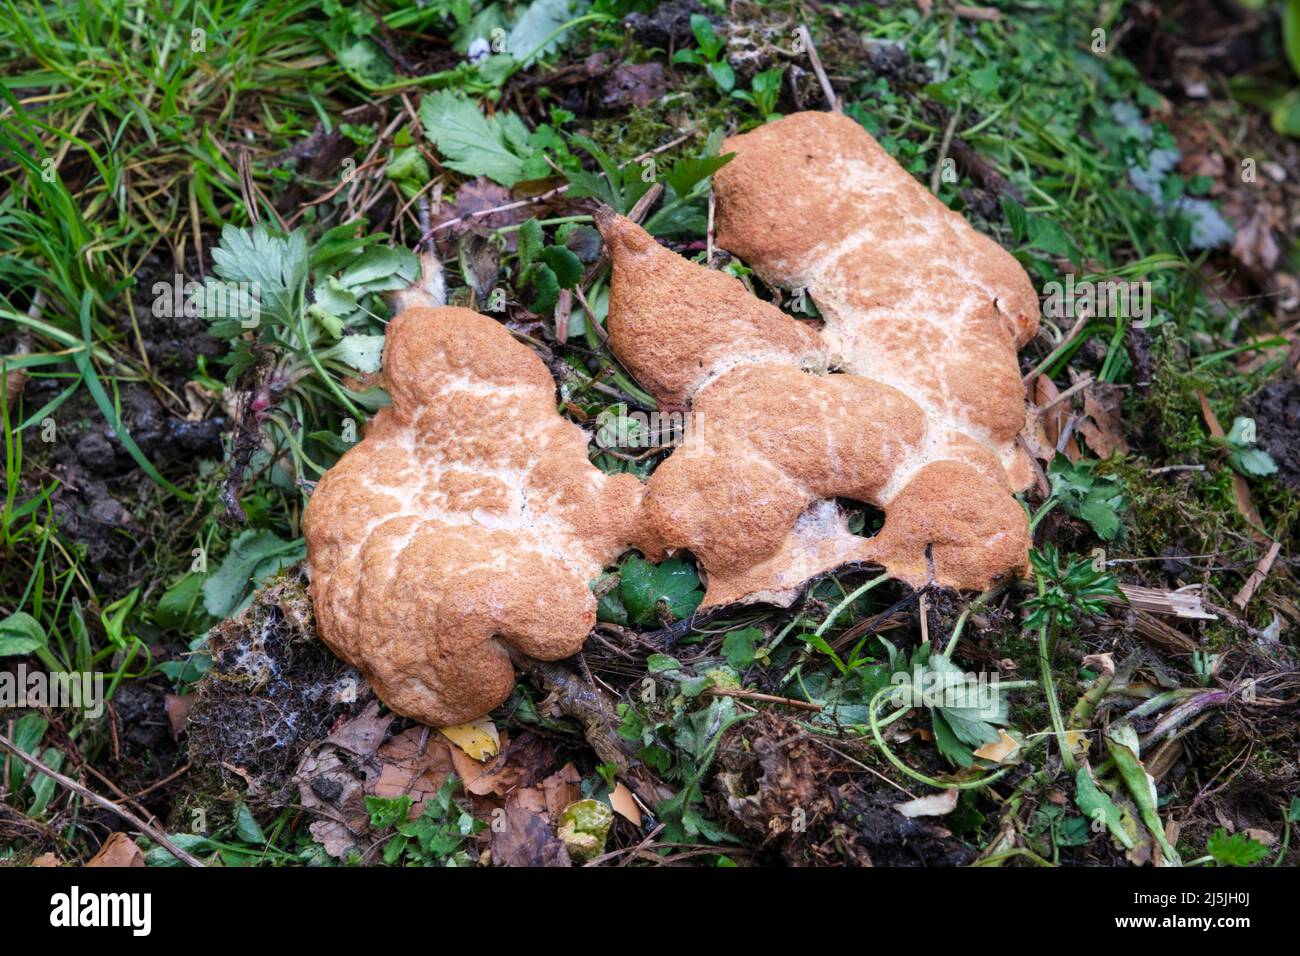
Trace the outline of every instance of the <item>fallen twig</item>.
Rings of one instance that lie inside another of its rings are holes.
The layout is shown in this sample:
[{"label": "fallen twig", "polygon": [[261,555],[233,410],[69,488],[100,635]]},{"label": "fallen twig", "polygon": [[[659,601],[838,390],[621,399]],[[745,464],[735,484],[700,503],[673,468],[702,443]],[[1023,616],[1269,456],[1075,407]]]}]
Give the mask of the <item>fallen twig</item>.
[{"label": "fallen twig", "polygon": [[191,854],[175,845],[168,837],[130,812],[51,768],[38,759],[21,751],[5,735],[0,735],[0,744],[7,752],[73,792],[125,820],[164,848],[180,861],[194,867],[204,867],[203,863]]},{"label": "fallen twig", "polygon": [[710,696],[717,696],[738,698],[785,705],[799,709],[817,712],[823,710],[822,705],[808,701],[803,701],[755,691],[738,688],[727,688],[714,686],[705,691]]},{"label": "fallen twig", "polygon": [[813,71],[817,78],[831,110],[837,112],[842,112],[842,107],[830,83],[817,51],[810,31],[807,26],[800,24],[799,31],[803,42],[806,46]]},{"label": "fallen twig", "polygon": [[1238,608],[1244,611],[1256,590],[1267,577],[1281,549],[1281,542],[1275,540],[1251,573],[1244,585],[1234,597],[1233,602]]}]

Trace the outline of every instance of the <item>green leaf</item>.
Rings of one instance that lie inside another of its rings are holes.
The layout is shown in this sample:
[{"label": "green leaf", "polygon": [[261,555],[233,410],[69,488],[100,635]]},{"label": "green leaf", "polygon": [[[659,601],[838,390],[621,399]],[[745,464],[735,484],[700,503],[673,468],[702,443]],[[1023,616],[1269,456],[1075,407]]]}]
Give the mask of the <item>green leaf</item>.
[{"label": "green leaf", "polygon": [[418,277],[420,268],[418,259],[409,249],[377,245],[368,249],[348,266],[339,277],[339,283],[353,293],[394,291],[405,288]]},{"label": "green leaf", "polygon": [[1223,827],[1219,827],[1207,840],[1206,852],[1221,866],[1232,866],[1241,867],[1253,865],[1266,857],[1270,852],[1265,845],[1241,833],[1229,835]]},{"label": "green leaf", "polygon": [[725,60],[716,62],[710,64],[708,69],[716,84],[723,93],[730,93],[735,85],[735,75],[732,67]]},{"label": "green leaf", "polygon": [[1098,787],[1092,776],[1090,769],[1086,767],[1080,767],[1076,775],[1076,803],[1079,808],[1090,821],[1101,821],[1120,844],[1126,849],[1133,849],[1137,844],[1135,837],[1125,826],[1123,814],[1107,794]]},{"label": "green leaf", "polygon": [[408,147],[395,153],[385,169],[385,177],[399,185],[408,199],[420,191],[431,178],[431,171],[427,161],[416,147]]},{"label": "green leaf", "polygon": [[1290,91],[1280,98],[1272,108],[1270,118],[1274,130],[1280,134],[1300,139],[1300,87]]},{"label": "green leaf", "polygon": [[371,373],[379,371],[386,336],[379,334],[356,334],[345,336],[327,353],[360,372]]},{"label": "green leaf", "polygon": [[1282,22],[1283,42],[1287,57],[1296,76],[1300,78],[1300,0],[1285,0]]},{"label": "green leaf", "polygon": [[188,573],[162,595],[157,604],[154,614],[155,623],[164,628],[182,630],[190,622],[196,610],[201,607],[203,577],[196,573]]},{"label": "green leaf", "polygon": [[512,187],[524,178],[524,164],[530,153],[518,135],[522,128],[526,140],[527,131],[513,114],[499,113],[489,119],[482,114],[474,103],[466,97],[445,90],[424,96],[418,113],[427,136],[445,158],[445,165],[458,172],[473,176],[485,176],[507,187]]},{"label": "green leaf", "polygon": [[1016,242],[1023,243],[1028,236],[1028,219],[1027,214],[1023,206],[1010,196],[1004,195],[1001,200],[1001,206],[1005,217],[1011,229]]},{"label": "green leaf", "polygon": [[707,16],[699,13],[691,14],[690,22],[692,31],[701,50],[708,59],[715,59],[723,47],[723,43],[717,36],[712,23]]},{"label": "green leaf", "polygon": [[370,815],[370,825],[377,830],[383,830],[407,821],[414,800],[409,796],[404,796],[393,798],[385,798],[373,796],[365,796],[365,806]]},{"label": "green leaf", "polygon": [[[179,849],[197,855],[210,851],[215,848],[211,839],[201,834],[187,833],[173,833],[168,835],[169,841]],[[185,866],[184,862],[178,859],[164,846],[156,846],[145,853],[145,864],[150,867],[176,867]]]},{"label": "green leaf", "polygon": [[1053,220],[1031,214],[1028,218],[1028,246],[1050,254],[1073,259],[1077,252],[1062,227]]},{"label": "green leaf", "polygon": [[286,542],[270,531],[249,529],[241,533],[233,542],[229,552],[220,566],[203,585],[205,609],[214,617],[224,619],[238,608],[247,589],[282,569],[302,559],[305,555],[305,542],[301,539]]},{"label": "green leaf", "polygon": [[526,66],[532,63],[535,58],[553,52],[563,40],[563,35],[554,35],[568,20],[579,15],[586,10],[588,3],[573,0],[534,0],[519,17],[507,36],[505,43],[507,53]]},{"label": "green leaf", "polygon": [[1166,838],[1163,825],[1158,815],[1158,799],[1154,780],[1146,771],[1138,756],[1139,745],[1136,733],[1129,724],[1114,724],[1105,731],[1104,739],[1117,768],[1139,810],[1143,822],[1163,853],[1167,865],[1181,866],[1181,861],[1176,851]]},{"label": "green leaf", "polygon": [[[31,804],[28,808],[28,814],[35,817],[41,817],[56,792],[56,783],[54,779],[43,773],[38,773],[33,780],[31,785],[33,796]],[[51,747],[45,750],[41,757],[43,763],[56,772],[61,770],[65,757],[61,750]]]},{"label": "green leaf", "polygon": [[246,804],[241,802],[237,806],[234,819],[236,835],[245,843],[261,846],[267,844],[267,838]]},{"label": "green leaf", "polygon": [[562,246],[548,246],[541,251],[540,258],[552,269],[560,288],[573,288],[582,277],[583,269],[582,263],[576,255],[568,249]]},{"label": "green leaf", "polygon": [[1065,512],[1088,522],[1102,540],[1112,540],[1121,529],[1120,513],[1126,505],[1117,480],[1095,474],[1095,462],[1084,459],[1072,464],[1065,455],[1058,452],[1048,470],[1052,485],[1052,492]]},{"label": "green leaf", "polygon": [[1257,429],[1255,421],[1251,418],[1244,416],[1236,416],[1229,431],[1223,438],[1229,446],[1241,449],[1247,448],[1255,444]]},{"label": "green leaf", "polygon": [[675,161],[664,176],[664,181],[677,197],[687,197],[697,185],[734,159],[735,153],[729,153],[724,156],[687,157]]},{"label": "green leaf", "polygon": [[531,272],[531,279],[536,292],[535,298],[530,305],[530,310],[535,313],[544,313],[553,309],[558,299],[560,285],[554,272],[549,265],[542,262],[536,262]]},{"label": "green leaf", "polygon": [[941,754],[953,764],[960,767],[971,767],[974,763],[973,749],[960,741],[946,719],[941,709],[931,709],[932,728],[935,736],[935,743]]},{"label": "green leaf", "polygon": [[0,657],[24,656],[46,648],[48,644],[48,639],[44,629],[38,621],[26,612],[18,611],[0,621]]},{"label": "green leaf", "polygon": [[1272,475],[1277,472],[1278,466],[1270,454],[1262,449],[1252,448],[1233,452],[1229,456],[1229,462],[1236,470],[1245,475],[1259,477]]},{"label": "green leaf", "polygon": [[523,223],[517,231],[517,251],[520,273],[526,272],[535,260],[543,245],[543,232],[539,221],[535,218],[531,218]]},{"label": "green leaf", "polygon": [[312,293],[313,303],[308,309],[309,314],[319,322],[336,339],[341,338],[346,320],[358,312],[358,301],[356,295],[345,287],[339,280],[331,276],[315,286]]},{"label": "green leaf", "polygon": [[356,39],[336,46],[335,53],[339,66],[361,85],[368,89],[373,89],[393,83],[397,78],[396,72],[391,62],[374,42],[367,39]]},{"label": "green leaf", "polygon": [[[224,226],[220,244],[212,250],[213,270],[219,278],[231,283],[250,282],[256,288],[261,322],[286,322],[297,321],[297,297],[306,281],[308,270],[308,250],[305,230],[298,229],[287,236],[272,232],[259,223],[250,229],[240,229],[230,225]],[[238,322],[233,322],[236,335],[240,330]]]},{"label": "green leaf", "polygon": [[752,664],[758,644],[764,637],[763,631],[755,626],[729,632],[723,640],[722,651],[729,665],[739,672],[747,668]]},{"label": "green leaf", "polygon": [[696,570],[681,559],[671,558],[658,565],[634,556],[626,560],[620,570],[621,583],[620,590],[624,605],[632,622],[642,626],[659,624],[656,608],[661,607],[675,618],[684,618],[693,612],[703,599],[703,593],[699,588],[699,579]]},{"label": "green leaf", "polygon": [[[47,719],[38,713],[27,713],[15,721],[9,734],[11,741],[17,749],[26,754],[31,755],[35,753],[49,725]],[[11,760],[9,790],[14,793],[19,790],[28,768],[27,764],[18,760]]]}]

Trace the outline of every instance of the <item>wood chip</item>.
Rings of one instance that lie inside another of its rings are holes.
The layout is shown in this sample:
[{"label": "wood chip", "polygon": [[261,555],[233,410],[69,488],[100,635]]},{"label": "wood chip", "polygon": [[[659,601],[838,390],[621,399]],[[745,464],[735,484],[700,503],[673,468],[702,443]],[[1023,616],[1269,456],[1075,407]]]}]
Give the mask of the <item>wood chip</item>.
[{"label": "wood chip", "polygon": [[[1136,609],[1152,614],[1204,620],[1217,620],[1218,616],[1204,608],[1198,585],[1196,590],[1186,589],[1174,590],[1156,589],[1120,584],[1120,590],[1129,604]],[[1112,598],[1111,603],[1120,604],[1120,600]]]}]

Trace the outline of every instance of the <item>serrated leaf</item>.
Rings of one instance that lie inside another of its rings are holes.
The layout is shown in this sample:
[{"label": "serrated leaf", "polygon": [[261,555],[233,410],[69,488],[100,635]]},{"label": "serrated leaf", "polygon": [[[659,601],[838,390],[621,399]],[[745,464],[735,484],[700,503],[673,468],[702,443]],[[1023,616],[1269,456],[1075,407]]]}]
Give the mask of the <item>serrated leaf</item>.
[{"label": "serrated leaf", "polygon": [[564,38],[563,34],[555,36],[557,29],[586,10],[590,4],[576,0],[533,0],[516,21],[505,40],[506,52],[526,67],[530,65],[536,57],[546,55],[556,50]]},{"label": "serrated leaf", "polygon": [[548,246],[541,251],[540,258],[548,265],[554,273],[560,288],[573,288],[581,278],[583,271],[582,263],[574,253],[562,246]]},{"label": "serrated leaf", "polygon": [[517,118],[506,122],[498,115],[489,120],[470,99],[446,90],[424,96],[419,113],[426,135],[444,157],[446,165],[456,171],[473,176],[485,176],[509,188],[524,178],[524,166],[527,154],[521,154],[521,147],[517,141],[517,128],[522,125]]},{"label": "serrated leaf", "polygon": [[1229,835],[1223,827],[1219,827],[1208,839],[1206,849],[1219,865],[1241,867],[1253,865],[1266,857],[1270,852],[1265,845],[1241,833]]},{"label": "serrated leaf", "polygon": [[631,557],[623,565],[620,571],[621,581],[620,590],[624,605],[632,622],[641,626],[657,624],[656,606],[663,606],[673,617],[682,618],[691,614],[703,599],[703,592],[699,590],[699,579],[695,569],[682,560],[673,558],[656,565],[641,558]]},{"label": "serrated leaf", "polygon": [[373,373],[380,370],[385,338],[383,334],[357,334],[344,336],[328,353],[359,372],[366,373]]},{"label": "serrated leaf", "polygon": [[687,157],[675,161],[664,175],[665,183],[677,197],[685,197],[701,182],[715,173],[734,158],[735,153],[729,153],[724,156]]},{"label": "serrated leaf", "polygon": [[1248,476],[1263,477],[1275,474],[1278,469],[1276,462],[1267,451],[1256,448],[1250,448],[1230,453],[1229,458],[1230,464],[1238,471]]},{"label": "serrated leaf", "polygon": [[252,282],[259,305],[262,321],[269,319],[280,322],[297,321],[295,302],[308,272],[308,251],[305,231],[298,229],[286,236],[271,233],[265,226],[259,224],[249,229],[241,229],[228,225],[223,228],[221,242],[212,252],[215,274],[226,282]]}]

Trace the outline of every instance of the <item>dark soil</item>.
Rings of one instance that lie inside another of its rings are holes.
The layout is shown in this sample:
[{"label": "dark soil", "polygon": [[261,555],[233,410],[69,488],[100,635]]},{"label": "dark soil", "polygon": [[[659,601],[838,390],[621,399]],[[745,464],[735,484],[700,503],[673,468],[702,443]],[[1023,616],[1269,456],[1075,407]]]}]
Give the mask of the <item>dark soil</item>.
[{"label": "dark soil", "polygon": [[1279,480],[1294,489],[1300,490],[1300,380],[1289,377],[1275,380],[1256,393],[1248,402],[1246,414],[1255,419],[1257,425],[1258,445],[1268,452],[1277,464]]},{"label": "dark soil", "polygon": [[277,583],[259,592],[253,604],[242,614],[224,622],[209,632],[213,667],[200,684],[187,724],[190,756],[195,765],[219,774],[224,784],[247,786],[251,797],[273,803],[281,802],[292,787],[290,777],[306,745],[325,736],[336,717],[354,712],[370,694],[359,673],[332,655],[316,635],[302,566],[285,573]]}]

